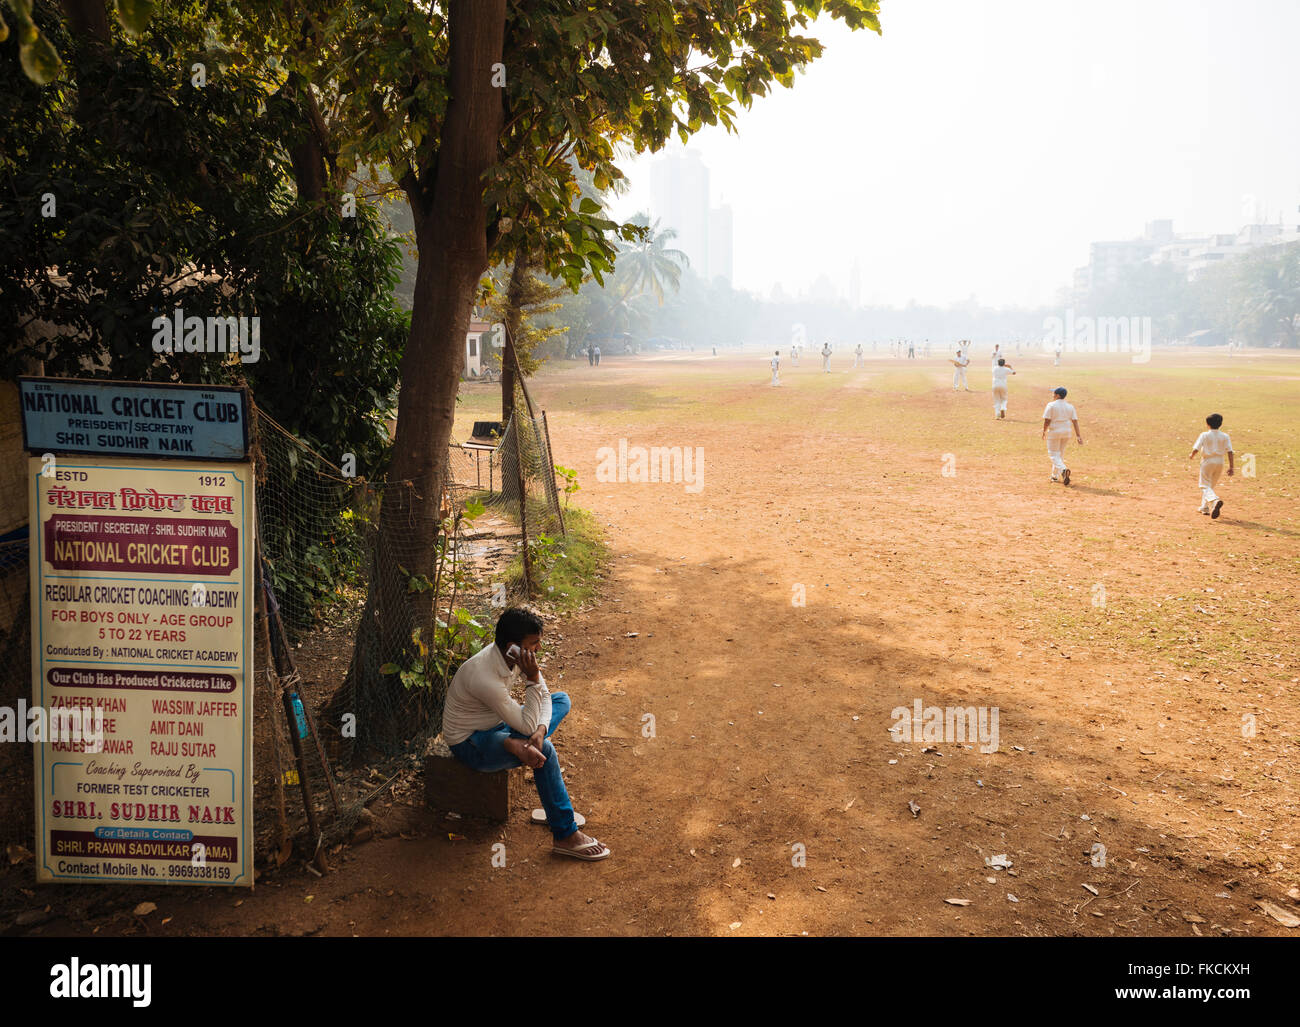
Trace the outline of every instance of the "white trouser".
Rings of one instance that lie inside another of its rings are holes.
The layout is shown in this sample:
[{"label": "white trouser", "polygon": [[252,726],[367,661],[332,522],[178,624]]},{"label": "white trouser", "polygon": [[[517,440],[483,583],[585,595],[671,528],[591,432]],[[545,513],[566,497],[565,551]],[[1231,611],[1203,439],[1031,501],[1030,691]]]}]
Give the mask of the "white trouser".
[{"label": "white trouser", "polygon": [[1224,468],[1224,462],[1223,457],[1207,457],[1202,459],[1200,467],[1200,477],[1199,484],[1203,494],[1202,508],[1208,508],[1218,501],[1214,486],[1218,484],[1222,476]]},{"label": "white trouser", "polygon": [[862,365],[862,357],[860,354],[855,356],[855,368],[860,368]]},{"label": "white trouser", "polygon": [[1052,462],[1054,475],[1057,476],[1067,468],[1064,459],[1064,452],[1070,438],[1069,433],[1053,434],[1049,433],[1046,437],[1047,452]]},{"label": "white trouser", "polygon": [[830,356],[823,356],[822,360],[823,364],[823,369],[825,372],[829,372]]},{"label": "white trouser", "polygon": [[995,414],[1002,413],[1007,409],[1008,390],[1006,384],[996,384],[992,387],[995,409]]},{"label": "white trouser", "polygon": [[771,385],[775,386],[779,385],[779,374],[777,370],[773,370],[772,375]]},{"label": "white trouser", "polygon": [[953,389],[963,388],[967,388],[967,376],[965,367],[955,367],[953,377]]}]

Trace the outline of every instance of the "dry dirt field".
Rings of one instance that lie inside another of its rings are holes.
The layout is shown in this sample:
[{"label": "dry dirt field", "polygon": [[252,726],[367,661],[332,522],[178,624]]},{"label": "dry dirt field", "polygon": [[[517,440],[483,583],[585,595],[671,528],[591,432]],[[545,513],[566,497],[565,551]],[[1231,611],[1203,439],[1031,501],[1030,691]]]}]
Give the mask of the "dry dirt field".
[{"label": "dry dirt field", "polygon": [[[546,676],[575,703],[556,740],[575,803],[614,858],[591,865],[551,857],[547,832],[526,822],[532,796],[505,828],[448,821],[419,807],[417,789],[384,808],[381,837],[340,853],[325,880],[287,871],[248,894],[205,890],[150,896],[161,908],[145,921],[112,909],[89,921],[54,920],[47,933],[251,934],[986,935],[1295,935],[1258,903],[1300,915],[1296,765],[1299,748],[1300,360],[1294,355],[1160,352],[1141,366],[1122,356],[1015,357],[1008,420],[993,420],[987,356],[974,352],[969,393],[954,393],[947,363],[870,357],[860,371],[841,353],[825,375],[811,351],[770,388],[764,352],[743,354],[652,354],[550,368],[533,385],[549,416],[557,460],[579,471],[578,502],[606,524],[611,560],[599,603],[558,623],[546,638]],[[597,481],[598,448],[627,445],[702,447],[703,485]],[[921,706],[997,709],[998,751],[982,753],[979,740],[895,741],[893,710]],[[1219,521],[1202,516],[1189,448],[1213,410],[1223,413],[1239,459]],[[1038,416],[1056,384],[1069,387],[1087,444],[1068,450],[1074,485],[1052,485]],[[491,387],[468,388],[460,422],[494,415]],[[494,843],[505,843],[506,867],[492,867]]]}]

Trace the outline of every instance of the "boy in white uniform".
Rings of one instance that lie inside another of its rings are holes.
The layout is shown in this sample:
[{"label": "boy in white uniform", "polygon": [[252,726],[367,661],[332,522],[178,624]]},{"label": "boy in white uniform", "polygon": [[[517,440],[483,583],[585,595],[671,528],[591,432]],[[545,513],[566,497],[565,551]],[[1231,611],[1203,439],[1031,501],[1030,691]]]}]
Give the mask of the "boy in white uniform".
[{"label": "boy in white uniform", "polygon": [[1223,422],[1223,416],[1216,413],[1208,416],[1205,421],[1210,430],[1200,434],[1188,459],[1194,458],[1199,451],[1202,455],[1199,484],[1202,492],[1202,502],[1198,512],[1218,519],[1224,501],[1218,497],[1214,488],[1220,480],[1224,469],[1224,455],[1228,456],[1227,475],[1234,476],[1234,456],[1229,435],[1219,430]]},{"label": "boy in white uniform", "polygon": [[821,353],[823,365],[823,371],[830,374],[830,365],[831,349],[828,342],[825,342]]},{"label": "boy in white uniform", "polygon": [[860,342],[855,349],[855,368],[861,368],[863,365],[863,348]]},{"label": "boy in white uniform", "polygon": [[772,375],[771,385],[775,387],[779,385],[779,350],[774,351],[774,357],[771,359],[770,364]]},{"label": "boy in white uniform", "polygon": [[1054,390],[1055,399],[1047,405],[1044,411],[1042,436],[1046,441],[1047,450],[1053,466],[1052,482],[1061,481],[1068,487],[1070,480],[1070,471],[1064,462],[1063,456],[1072,428],[1080,446],[1084,443],[1079,428],[1076,411],[1072,404],[1066,402],[1067,389],[1059,387]]},{"label": "boy in white uniform", "polygon": [[[792,346],[790,354],[792,366],[798,366],[797,359],[798,354],[797,351],[797,347]],[[779,350],[778,353],[779,356]]]},{"label": "boy in white uniform", "polygon": [[957,358],[949,361],[955,366],[953,378],[953,391],[959,391],[959,385],[967,391],[971,391],[967,384],[966,369],[970,361],[959,344],[957,351]]},{"label": "boy in white uniform", "polygon": [[992,388],[995,408],[994,419],[1004,419],[1007,406],[1008,392],[1007,375],[1016,373],[1006,362],[1004,358],[999,358],[993,369],[993,384]]}]

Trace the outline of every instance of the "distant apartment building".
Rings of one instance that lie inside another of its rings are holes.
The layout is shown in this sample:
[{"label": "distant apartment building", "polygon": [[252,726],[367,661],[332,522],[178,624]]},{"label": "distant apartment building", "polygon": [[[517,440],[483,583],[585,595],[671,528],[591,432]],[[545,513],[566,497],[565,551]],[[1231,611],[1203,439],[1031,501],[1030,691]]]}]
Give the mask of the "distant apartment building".
[{"label": "distant apartment building", "polygon": [[1235,233],[1193,234],[1175,234],[1172,221],[1166,219],[1148,223],[1141,237],[1129,240],[1092,242],[1089,263],[1075,271],[1073,283],[1075,294],[1082,295],[1097,287],[1118,281],[1125,269],[1143,263],[1170,264],[1191,279],[1226,259],[1262,249],[1277,248],[1300,241],[1300,230],[1287,228],[1281,224],[1249,224]]},{"label": "distant apartment building", "polygon": [[719,277],[730,283],[733,278],[733,213],[730,205],[725,203],[710,209],[709,222],[708,251],[708,277],[710,281]]},{"label": "distant apartment building", "polygon": [[688,149],[682,152],[663,155],[651,165],[651,218],[660,222],[660,227],[674,230],[677,234],[671,245],[685,254],[695,272],[704,277],[708,268],[709,195],[709,172],[696,150]]},{"label": "distant apartment building", "polygon": [[729,204],[710,207],[710,172],[697,151],[689,148],[680,152],[663,155],[651,165],[651,220],[660,222],[660,227],[673,229],[677,235],[670,245],[685,254],[693,271],[706,281],[720,276],[730,282],[733,276],[733,212]]}]

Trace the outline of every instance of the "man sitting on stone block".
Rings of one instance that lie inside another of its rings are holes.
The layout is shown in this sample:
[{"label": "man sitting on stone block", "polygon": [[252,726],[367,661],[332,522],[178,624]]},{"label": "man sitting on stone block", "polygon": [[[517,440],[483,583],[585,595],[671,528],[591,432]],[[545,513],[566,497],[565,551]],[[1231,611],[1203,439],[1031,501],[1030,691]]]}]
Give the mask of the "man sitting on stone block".
[{"label": "man sitting on stone block", "polygon": [[[543,629],[542,619],[528,609],[510,608],[501,615],[495,629],[495,641],[466,661],[455,674],[445,701],[442,735],[454,756],[475,771],[494,772],[525,765],[533,769],[535,783],[554,839],[553,852],[587,861],[606,859],[612,852],[606,846],[579,830],[550,736],[571,708],[567,693],[549,693],[536,659]],[[517,667],[525,676],[525,692],[522,706],[511,698],[509,687]]]}]

